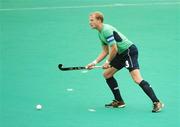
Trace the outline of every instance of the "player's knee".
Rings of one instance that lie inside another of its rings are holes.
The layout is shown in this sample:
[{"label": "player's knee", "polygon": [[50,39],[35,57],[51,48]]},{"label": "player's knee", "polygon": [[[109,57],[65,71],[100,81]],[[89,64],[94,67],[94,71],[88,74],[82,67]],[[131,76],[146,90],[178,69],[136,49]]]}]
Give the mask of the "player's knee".
[{"label": "player's knee", "polygon": [[103,75],[105,79],[111,78],[112,76],[110,73],[104,72]]},{"label": "player's knee", "polygon": [[136,80],[133,81],[138,85],[140,83]]},{"label": "player's knee", "polygon": [[133,79],[135,83],[139,85],[142,80],[142,79],[135,78]]}]

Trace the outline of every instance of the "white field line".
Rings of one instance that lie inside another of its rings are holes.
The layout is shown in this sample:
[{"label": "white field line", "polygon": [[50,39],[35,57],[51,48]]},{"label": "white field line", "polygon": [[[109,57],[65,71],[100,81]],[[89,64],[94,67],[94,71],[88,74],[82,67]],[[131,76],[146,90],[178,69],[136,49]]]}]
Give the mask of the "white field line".
[{"label": "white field line", "polygon": [[72,6],[64,6],[48,7],[37,7],[27,8],[29,7],[25,8],[1,8],[0,11],[17,11],[32,10],[49,10],[64,9],[73,9],[88,8],[99,8],[114,7],[123,7],[138,6],[152,6],[159,5],[163,6],[167,5],[165,6],[170,5],[180,5],[180,2],[158,2],[154,3],[133,3],[129,4],[123,3],[105,4],[93,5],[88,5]]}]

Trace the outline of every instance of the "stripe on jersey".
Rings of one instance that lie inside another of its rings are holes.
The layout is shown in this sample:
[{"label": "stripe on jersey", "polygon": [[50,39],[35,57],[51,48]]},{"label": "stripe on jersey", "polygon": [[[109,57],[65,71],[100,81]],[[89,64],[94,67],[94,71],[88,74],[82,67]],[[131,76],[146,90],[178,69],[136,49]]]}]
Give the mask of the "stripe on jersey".
[{"label": "stripe on jersey", "polygon": [[115,40],[113,35],[112,35],[106,38],[107,43],[108,42],[111,42]]}]

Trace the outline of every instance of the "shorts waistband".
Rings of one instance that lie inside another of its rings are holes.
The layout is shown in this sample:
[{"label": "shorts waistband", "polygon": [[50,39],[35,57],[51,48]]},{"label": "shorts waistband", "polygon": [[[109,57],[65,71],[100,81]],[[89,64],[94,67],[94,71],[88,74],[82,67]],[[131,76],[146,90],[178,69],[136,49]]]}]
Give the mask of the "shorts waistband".
[{"label": "shorts waistband", "polygon": [[123,56],[127,54],[129,49],[132,50],[130,49],[136,48],[136,47],[133,43],[130,47],[120,54],[118,52],[119,55]]}]

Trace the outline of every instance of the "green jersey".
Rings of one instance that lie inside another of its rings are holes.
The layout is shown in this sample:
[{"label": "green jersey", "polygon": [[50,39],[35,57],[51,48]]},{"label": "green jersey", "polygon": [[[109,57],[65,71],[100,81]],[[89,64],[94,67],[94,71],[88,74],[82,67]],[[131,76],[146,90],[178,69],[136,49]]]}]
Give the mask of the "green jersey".
[{"label": "green jersey", "polygon": [[115,28],[112,26],[107,24],[103,24],[103,28],[102,29],[98,34],[101,41],[102,45],[106,45],[111,46],[114,44],[116,44],[118,49],[118,53],[120,54],[130,47],[133,43],[130,41],[121,33]]}]

